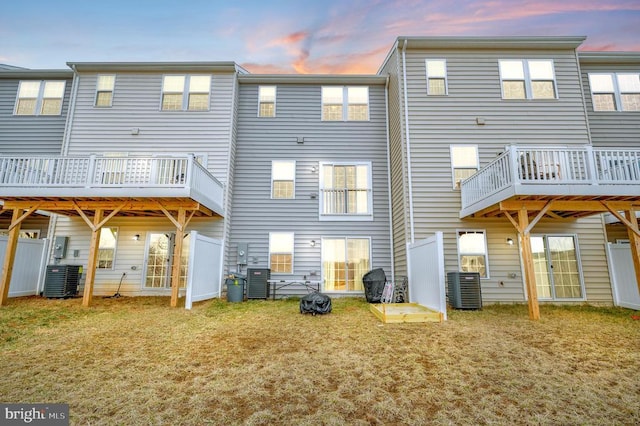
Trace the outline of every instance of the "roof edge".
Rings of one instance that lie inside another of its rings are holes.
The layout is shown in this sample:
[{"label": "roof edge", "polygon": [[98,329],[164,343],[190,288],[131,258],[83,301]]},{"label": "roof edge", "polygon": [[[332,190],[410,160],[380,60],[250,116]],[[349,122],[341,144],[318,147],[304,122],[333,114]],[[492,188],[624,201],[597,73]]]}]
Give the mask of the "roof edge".
[{"label": "roof edge", "polygon": [[574,49],[581,45],[586,39],[586,36],[502,36],[498,37],[472,36],[435,36],[431,37],[411,36],[401,36],[397,38],[398,46],[402,42],[407,42],[407,48],[485,48],[489,49],[494,48],[525,48],[538,49],[561,48]]},{"label": "roof edge", "polygon": [[578,51],[578,56],[580,63],[640,63],[640,52],[636,52],[602,51]]},{"label": "roof edge", "polygon": [[0,78],[73,78],[73,72],[68,69],[21,69],[17,70],[0,70]]},{"label": "roof edge", "polygon": [[333,74],[329,75],[325,74],[249,74],[247,75],[240,75],[238,79],[240,83],[251,83],[280,84],[386,84],[386,76],[371,74],[362,75],[356,74]]},{"label": "roof edge", "polygon": [[234,62],[199,62],[194,62],[66,62],[69,67],[79,72],[122,71],[147,71],[151,72],[168,71],[210,71],[231,72],[248,73],[245,69],[241,67]]}]

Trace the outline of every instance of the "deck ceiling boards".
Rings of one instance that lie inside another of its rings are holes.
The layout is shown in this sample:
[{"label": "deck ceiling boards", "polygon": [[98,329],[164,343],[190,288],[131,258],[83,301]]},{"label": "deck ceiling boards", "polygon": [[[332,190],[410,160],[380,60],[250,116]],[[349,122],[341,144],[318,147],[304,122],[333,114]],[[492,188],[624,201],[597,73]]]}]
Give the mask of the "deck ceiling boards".
[{"label": "deck ceiling boards", "polygon": [[605,204],[618,211],[629,211],[631,208],[640,209],[640,197],[626,196],[566,196],[562,197],[556,196],[516,196],[500,202],[467,216],[469,218],[484,218],[504,216],[506,212],[515,212],[523,207],[533,213],[540,212],[550,201],[552,204],[544,215],[554,219],[576,219],[602,213],[610,212]]},{"label": "deck ceiling boards", "polygon": [[169,211],[175,211],[181,208],[192,211],[197,218],[205,216],[212,217],[218,215],[194,200],[187,198],[153,198],[149,199],[139,198],[106,198],[102,197],[88,198],[65,198],[43,197],[8,197],[2,199],[3,203],[1,212],[17,208],[27,209],[34,205],[39,204],[38,210],[69,216],[80,216],[74,206],[74,202],[82,211],[90,211],[98,209],[104,210],[106,214],[121,207],[122,207],[116,216],[133,217],[166,217],[160,206]]}]

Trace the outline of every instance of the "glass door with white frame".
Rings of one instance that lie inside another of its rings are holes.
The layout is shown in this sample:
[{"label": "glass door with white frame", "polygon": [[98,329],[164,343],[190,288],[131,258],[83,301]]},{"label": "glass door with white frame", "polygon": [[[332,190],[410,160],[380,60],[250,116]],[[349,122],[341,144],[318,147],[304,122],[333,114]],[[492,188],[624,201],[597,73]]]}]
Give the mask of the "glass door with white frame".
[{"label": "glass door with white frame", "polygon": [[557,235],[531,236],[531,242],[538,299],[582,299],[584,295],[583,284],[579,264],[576,240],[575,236]]},{"label": "glass door with white frame", "polygon": [[[171,287],[171,273],[173,262],[173,251],[175,239],[175,233],[155,233],[153,232],[148,234],[148,240],[145,264],[146,266],[144,283],[144,287],[150,289],[166,289]],[[186,234],[183,244],[180,280],[180,287],[185,287],[188,267],[189,251],[189,245],[190,235]]]}]

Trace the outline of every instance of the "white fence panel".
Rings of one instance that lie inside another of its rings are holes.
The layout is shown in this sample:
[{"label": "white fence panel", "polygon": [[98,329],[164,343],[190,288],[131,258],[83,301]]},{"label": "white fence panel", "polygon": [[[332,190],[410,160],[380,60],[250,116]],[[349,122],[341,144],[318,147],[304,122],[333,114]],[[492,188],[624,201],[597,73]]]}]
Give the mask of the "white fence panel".
[{"label": "white fence panel", "polygon": [[614,305],[636,310],[640,310],[640,295],[638,290],[631,251],[629,244],[613,244],[609,243],[607,246],[607,254],[611,276]]},{"label": "white fence panel", "polygon": [[[39,294],[39,290],[43,281],[46,267],[48,240],[44,239],[37,239],[19,238],[18,241],[8,295],[10,297],[17,297],[35,295]],[[8,238],[5,236],[0,236],[0,265],[4,262]]]},{"label": "white fence panel", "polygon": [[410,302],[417,303],[435,311],[442,313],[445,321],[447,319],[446,302],[445,273],[444,260],[443,237],[442,232],[437,232],[434,236],[424,240],[414,243],[407,244],[408,257],[409,291],[409,298]]},{"label": "white fence panel", "polygon": [[190,242],[190,254],[185,306],[186,309],[191,309],[193,302],[205,300],[220,296],[221,292],[223,243],[221,240],[209,238],[200,234],[196,231],[192,231]]}]

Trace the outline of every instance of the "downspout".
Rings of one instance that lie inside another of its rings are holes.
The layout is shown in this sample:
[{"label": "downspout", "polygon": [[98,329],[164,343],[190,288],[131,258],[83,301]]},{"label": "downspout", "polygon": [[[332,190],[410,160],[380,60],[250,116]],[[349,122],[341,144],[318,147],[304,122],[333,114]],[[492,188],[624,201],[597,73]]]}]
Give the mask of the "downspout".
[{"label": "downspout", "polygon": [[394,245],[393,222],[392,209],[391,182],[391,166],[390,153],[389,108],[388,94],[389,82],[390,80],[387,74],[385,85],[385,114],[386,118],[385,122],[386,134],[387,164],[387,185],[389,201],[388,204],[390,248],[391,272],[392,281],[395,281],[395,271],[394,260],[395,256]]},{"label": "downspout", "polygon": [[[73,78],[70,99],[65,125],[61,150],[61,155],[65,156],[68,155],[69,145],[75,111],[78,88],[79,82],[78,84],[79,77],[75,65],[71,66],[73,73]],[[58,214],[53,214],[50,216],[47,233],[47,239],[49,240],[48,249],[48,255],[47,259],[52,259],[54,247],[53,240],[57,223]]]},{"label": "downspout", "polygon": [[[236,68],[233,79],[232,104],[229,126],[229,138],[225,189],[224,193],[225,195],[224,207],[225,205],[224,217],[223,238],[223,253],[224,258],[222,262],[223,269],[226,262],[226,272],[230,273],[230,249],[231,239],[229,238],[231,231],[231,222],[232,200],[231,194],[233,185],[232,179],[235,173],[232,173],[232,167],[235,172],[235,164],[232,164],[232,159],[235,159],[237,147],[237,128],[234,133],[234,128],[237,124],[237,111],[236,111],[239,94],[239,81],[238,77],[239,73],[238,69]],[[219,294],[222,295],[222,284],[224,272],[220,278],[219,287]]]},{"label": "downspout", "polygon": [[64,156],[68,155],[71,134],[75,112],[76,102],[79,82],[79,78],[76,67],[75,65],[71,65],[74,74],[73,79],[72,88],[71,99],[67,115],[67,119],[65,127],[65,132],[63,142],[62,150],[61,154]]},{"label": "downspout", "polygon": [[578,70],[578,76],[580,85],[581,96],[583,105],[586,129],[587,129],[587,137],[590,145],[592,145],[592,142],[590,126],[588,115],[588,112],[583,84],[582,83],[582,75],[580,62],[578,53],[577,49],[574,49],[575,57]]},{"label": "downspout", "polygon": [[405,126],[406,140],[406,148],[407,152],[406,156],[407,160],[407,173],[409,198],[410,238],[411,244],[415,241],[414,218],[413,196],[412,185],[411,149],[409,124],[408,101],[407,79],[406,64],[406,58],[405,54],[408,41],[405,39],[403,43],[402,54],[403,81]]}]

